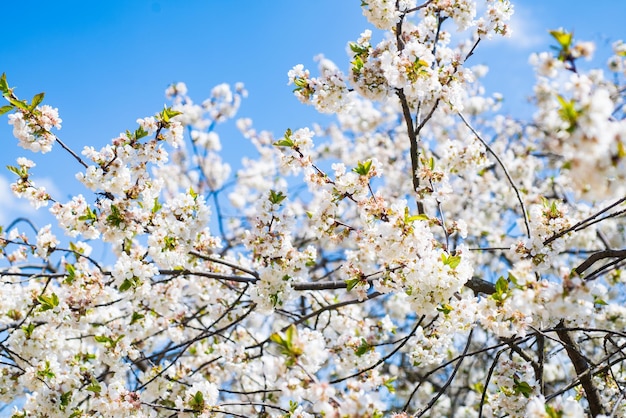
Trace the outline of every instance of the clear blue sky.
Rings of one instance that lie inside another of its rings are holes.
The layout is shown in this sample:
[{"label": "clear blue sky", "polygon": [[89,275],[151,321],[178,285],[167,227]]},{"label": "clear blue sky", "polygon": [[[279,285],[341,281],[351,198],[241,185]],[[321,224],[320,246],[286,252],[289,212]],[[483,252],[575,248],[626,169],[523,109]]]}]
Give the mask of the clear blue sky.
[{"label": "clear blue sky", "polygon": [[[298,128],[324,119],[311,108],[299,104],[286,84],[286,72],[298,62],[315,70],[314,56],[322,52],[345,70],[347,66],[346,43],[357,38],[363,30],[370,27],[361,13],[359,0],[290,0],[240,1],[218,0],[166,0],[52,1],[2,1],[3,21],[0,32],[0,72],[6,72],[10,85],[17,86],[17,96],[28,98],[41,91],[46,91],[46,103],[58,107],[64,124],[59,136],[78,152],[85,145],[101,146],[125,129],[134,129],[136,118],[152,115],[165,104],[164,89],[172,82],[185,81],[195,101],[205,99],[213,85],[244,81],[250,96],[243,104],[239,116],[253,118],[256,129],[269,129],[280,135],[287,127]],[[517,12],[513,26],[516,32],[511,40],[481,44],[472,61],[490,66],[486,84],[490,90],[505,93],[505,109],[512,113],[522,110],[524,98],[529,95],[533,80],[527,61],[530,52],[544,50],[552,43],[546,30],[561,27],[575,31],[575,38],[596,41],[601,48],[598,54],[604,63],[611,42],[626,35],[623,24],[626,13],[626,1],[514,0]],[[39,163],[39,176],[52,176],[63,201],[68,200],[67,190],[75,189],[74,173],[80,168],[69,156],[58,149],[42,158],[17,148],[5,115],[0,121],[0,187],[6,187],[10,174],[3,167],[14,163],[17,156],[25,155]],[[249,149],[233,128],[218,128],[226,154],[233,162]],[[9,198],[6,191],[0,190],[0,223],[4,223],[23,209]]]}]

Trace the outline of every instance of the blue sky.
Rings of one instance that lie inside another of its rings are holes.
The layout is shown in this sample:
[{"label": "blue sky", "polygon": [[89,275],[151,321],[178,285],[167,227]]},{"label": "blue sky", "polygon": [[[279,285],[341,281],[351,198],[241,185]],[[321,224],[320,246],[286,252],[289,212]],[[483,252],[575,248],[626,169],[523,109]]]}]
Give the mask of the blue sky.
[{"label": "blue sky", "polygon": [[[158,112],[165,102],[163,91],[171,82],[182,81],[187,83],[191,97],[198,102],[206,98],[213,85],[244,81],[250,96],[244,101],[239,116],[253,118],[256,129],[269,129],[279,136],[287,127],[296,128],[327,119],[297,102],[287,84],[286,72],[298,62],[315,69],[314,56],[322,52],[345,70],[347,66],[346,44],[370,26],[362,15],[358,0],[269,0],[263,1],[181,0],[37,1],[3,1],[3,24],[0,28],[0,73],[5,72],[18,97],[29,98],[41,91],[46,91],[46,103],[58,108],[64,123],[58,137],[79,152],[84,145],[102,146],[119,133],[136,127],[135,120]],[[531,93],[532,73],[527,61],[531,52],[545,50],[552,42],[546,30],[561,27],[575,31],[575,38],[595,41],[599,45],[598,58],[605,62],[611,42],[625,35],[622,21],[626,14],[626,1],[608,0],[595,2],[556,0],[514,0],[517,12],[513,22],[514,34],[511,39],[482,43],[472,59],[474,64],[486,64],[491,68],[485,82],[490,92],[504,92],[506,112],[525,112],[524,99]],[[68,190],[77,190],[73,174],[81,168],[60,148],[42,157],[18,148],[4,115],[0,121],[0,190],[13,180],[3,166],[15,163],[15,158],[24,155],[36,161],[38,177],[52,177],[62,202],[68,199]],[[218,129],[226,155],[234,164],[249,148],[232,127]],[[0,225],[25,209],[4,190],[0,191]]]}]

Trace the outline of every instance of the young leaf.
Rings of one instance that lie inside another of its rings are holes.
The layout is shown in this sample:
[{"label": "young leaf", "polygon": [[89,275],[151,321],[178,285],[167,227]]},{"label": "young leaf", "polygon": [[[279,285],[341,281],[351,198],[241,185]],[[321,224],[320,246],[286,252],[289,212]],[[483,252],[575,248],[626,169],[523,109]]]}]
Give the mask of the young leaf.
[{"label": "young leaf", "polygon": [[364,162],[358,162],[358,163],[357,167],[353,168],[352,171],[362,176],[367,176],[371,168],[372,162],[372,160],[368,160]]},{"label": "young leaf", "polygon": [[405,206],[404,217],[404,223],[407,224],[420,220],[428,221],[430,219],[426,214],[410,215],[409,208]]},{"label": "young leaf", "polygon": [[554,38],[563,50],[568,50],[571,45],[573,38],[573,34],[562,30],[549,30],[550,35]]},{"label": "young leaf", "polygon": [[65,265],[65,270],[66,268],[67,275],[63,282],[70,285],[74,282],[76,277],[76,273],[75,269],[73,265],[69,263]]},{"label": "young leaf", "polygon": [[134,135],[134,139],[137,140],[138,140],[148,135],[148,132],[141,126],[135,130]]},{"label": "young leaf", "polygon": [[24,180],[28,179],[28,170],[24,168],[7,165],[6,168],[10,171],[18,176],[22,179]]},{"label": "young leaf", "polygon": [[11,105],[7,105],[0,107],[0,115],[2,115],[12,110],[13,110],[14,107]]},{"label": "young leaf", "polygon": [[60,406],[60,411],[64,411],[71,401],[72,397],[72,392],[71,390],[62,394],[60,398],[61,401]]},{"label": "young leaf", "polygon": [[395,380],[396,382],[397,377],[394,376],[384,381],[383,384],[391,394],[395,393],[395,388],[392,384]]},{"label": "young leaf", "polygon": [[132,280],[130,279],[125,279],[121,285],[119,286],[119,290],[120,292],[124,292],[132,288],[136,287],[138,281],[136,277],[135,276]]},{"label": "young leaf", "polygon": [[294,340],[297,338],[297,329],[295,325],[291,324],[287,329],[285,335],[285,341],[287,345],[289,348],[293,347]]},{"label": "young leaf", "polygon": [[438,308],[437,306],[437,311],[444,313],[444,315],[448,315],[453,309],[452,306],[446,303],[443,303],[445,304],[441,304]]},{"label": "young leaf", "polygon": [[144,318],[146,316],[137,312],[133,312],[131,319],[130,324],[131,325],[135,324],[136,322]]},{"label": "young leaf", "polygon": [[34,96],[30,105],[29,108],[31,111],[33,110],[42,102],[45,95],[45,93],[41,92],[43,93],[39,93]]},{"label": "young leaf", "polygon": [[30,323],[26,326],[22,326],[21,328],[22,330],[25,334],[27,339],[31,337],[33,332],[35,328],[35,324],[34,323]]},{"label": "young leaf", "polygon": [[92,393],[98,394],[101,392],[102,388],[98,381],[93,377],[91,378],[91,382],[89,386],[87,386],[86,390],[89,391],[94,392]]},{"label": "young leaf", "polygon": [[350,42],[349,45],[351,51],[358,55],[360,55],[368,52],[368,48],[360,45],[354,42]]},{"label": "young leaf", "polygon": [[50,296],[41,295],[37,297],[37,299],[41,305],[39,309],[41,312],[54,309],[55,307],[59,305],[59,301],[58,296],[54,293]]},{"label": "young leaf", "polygon": [[89,206],[87,206],[85,214],[78,217],[80,218],[77,218],[81,221],[95,221],[97,218],[95,212],[93,212]]},{"label": "young leaf", "polygon": [[189,402],[189,406],[195,411],[201,411],[204,407],[204,400],[203,395],[201,391],[197,391],[191,398]]},{"label": "young leaf", "polygon": [[9,102],[14,106],[18,108],[27,112],[30,111],[28,104],[24,101],[22,100],[18,100],[11,97],[8,97]]},{"label": "young leaf", "polygon": [[271,190],[270,191],[269,201],[273,204],[279,204],[287,197],[281,191],[275,192],[277,191]]},{"label": "young leaf", "polygon": [[514,384],[513,389],[515,394],[522,394],[525,398],[529,398],[532,393],[533,388],[526,382],[523,381],[521,382],[516,379],[514,379]]},{"label": "young leaf", "polygon": [[357,349],[355,350],[355,354],[359,357],[363,356],[365,354],[369,351],[373,349],[373,345],[372,347],[364,338],[361,338],[361,343]]},{"label": "young leaf", "polygon": [[281,139],[273,143],[274,146],[285,147],[293,147],[295,144],[291,138],[292,133],[291,129],[288,128],[285,133],[284,137]]},{"label": "young leaf", "polygon": [[352,279],[348,279],[346,280],[347,290],[350,291],[356,287],[356,286],[361,284],[362,282],[363,281],[359,278],[354,278]]},{"label": "young leaf", "polygon": [[5,73],[2,73],[1,77],[0,75],[0,91],[2,91],[3,95],[8,93],[9,91],[8,83],[7,82]]},{"label": "young leaf", "polygon": [[453,270],[459,265],[461,261],[461,257],[459,256],[451,256],[453,255],[447,256],[446,254],[442,253],[442,260],[445,266],[446,265],[447,265]]},{"label": "young leaf", "polygon": [[158,197],[155,197],[153,207],[151,211],[153,214],[157,213],[162,207],[162,206],[159,201]]}]

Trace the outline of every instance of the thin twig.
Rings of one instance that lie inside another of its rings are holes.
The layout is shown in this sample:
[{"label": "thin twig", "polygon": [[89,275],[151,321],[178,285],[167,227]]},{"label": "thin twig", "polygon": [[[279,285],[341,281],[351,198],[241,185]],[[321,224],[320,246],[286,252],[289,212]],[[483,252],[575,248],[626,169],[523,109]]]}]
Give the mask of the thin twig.
[{"label": "thin twig", "polygon": [[483,139],[480,135],[469,123],[465,118],[461,112],[458,112],[459,117],[476,137],[494,157],[504,172],[511,186],[514,190],[521,208],[526,230],[527,235],[530,239],[530,228],[528,218],[526,212],[525,206],[522,199],[518,188],[514,182],[505,166],[498,156],[488,144]]},{"label": "thin twig", "polygon": [[64,149],[78,161],[83,167],[87,169],[89,166],[71,149],[66,145],[55,135],[55,141]]}]

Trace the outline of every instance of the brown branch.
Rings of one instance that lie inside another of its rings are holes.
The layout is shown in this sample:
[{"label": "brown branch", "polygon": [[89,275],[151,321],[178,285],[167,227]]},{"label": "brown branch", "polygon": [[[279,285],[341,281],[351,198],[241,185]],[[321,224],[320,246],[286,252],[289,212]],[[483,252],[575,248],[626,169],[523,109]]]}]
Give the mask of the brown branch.
[{"label": "brown branch", "polygon": [[604,413],[602,402],[593,381],[592,375],[588,373],[591,367],[586,359],[580,352],[577,344],[571,337],[568,331],[564,328],[564,323],[562,319],[555,330],[565,349],[580,380],[581,385],[585,393],[588,402],[591,415],[595,417]]},{"label": "brown branch", "polygon": [[626,249],[621,250],[606,250],[595,253],[590,256],[582,263],[577,267],[573,270],[579,275],[581,275],[596,262],[602,259],[609,258],[617,258],[623,260],[626,256]]},{"label": "brown branch", "polygon": [[[405,94],[404,93],[403,89],[398,89],[397,94],[400,100],[410,142],[411,171],[411,175],[414,191],[417,192],[420,185],[419,178],[417,174],[419,169],[419,157],[418,138],[413,123],[410,108]],[[419,214],[424,214],[424,210],[423,203],[417,199],[417,208]]]},{"label": "brown branch", "polygon": [[417,11],[423,8],[428,6],[429,4],[433,2],[433,0],[428,0],[423,4],[415,7],[411,9],[406,10],[404,13],[407,14]]},{"label": "brown branch", "polygon": [[608,215],[600,220],[594,222],[594,219],[616,206],[626,201],[626,197],[623,197],[612,204],[602,209],[594,214],[583,220],[577,223],[571,227],[560,232],[550,237],[543,242],[544,246],[572,231],[577,231],[583,229],[592,224],[607,218],[615,215]]}]

